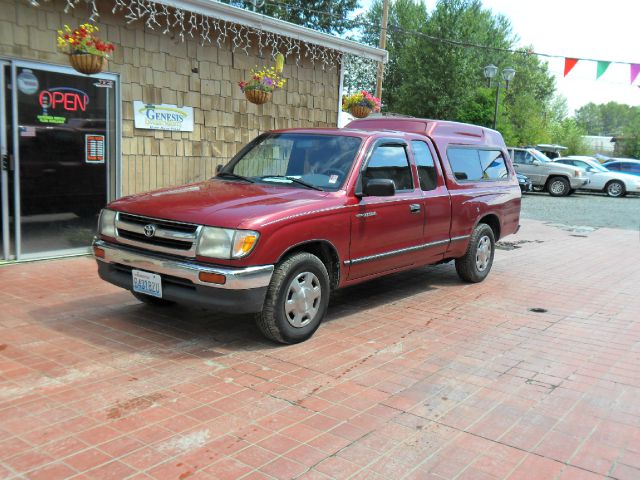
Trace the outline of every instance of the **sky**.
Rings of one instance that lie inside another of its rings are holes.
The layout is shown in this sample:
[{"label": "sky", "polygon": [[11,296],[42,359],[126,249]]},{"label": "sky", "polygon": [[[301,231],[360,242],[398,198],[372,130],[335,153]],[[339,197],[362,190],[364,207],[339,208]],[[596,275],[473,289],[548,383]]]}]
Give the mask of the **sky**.
[{"label": "sky", "polygon": [[[501,13],[510,19],[514,31],[520,38],[517,46],[532,46],[535,52],[568,57],[620,62],[640,63],[640,38],[638,34],[640,19],[640,0],[547,0],[482,0],[483,5],[495,13]],[[555,76],[557,91],[566,97],[570,115],[576,109],[590,102],[605,103],[612,101],[632,105],[640,105],[640,75],[631,86],[629,65],[611,64],[604,74],[596,81],[596,62],[580,61],[568,75],[564,77],[564,58],[547,59],[550,72]],[[430,11],[435,4],[435,0],[424,0]],[[361,6],[366,9],[372,0],[360,0]],[[509,65],[498,65],[503,69]]]}]

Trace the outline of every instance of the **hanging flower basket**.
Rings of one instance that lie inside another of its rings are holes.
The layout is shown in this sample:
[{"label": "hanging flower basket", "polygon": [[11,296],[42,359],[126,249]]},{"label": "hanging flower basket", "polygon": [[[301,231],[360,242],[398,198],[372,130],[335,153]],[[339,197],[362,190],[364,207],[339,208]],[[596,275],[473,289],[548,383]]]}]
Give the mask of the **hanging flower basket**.
[{"label": "hanging flower basket", "polygon": [[90,24],[84,24],[73,30],[66,24],[63,30],[58,30],[58,49],[69,56],[69,62],[74,69],[79,72],[88,75],[99,73],[106,68],[107,59],[116,48],[113,43],[103,41],[94,33],[98,31],[98,26]]},{"label": "hanging flower basket", "polygon": [[88,75],[96,74],[102,71],[106,68],[107,61],[106,57],[87,53],[75,53],[69,55],[70,64],[78,72]]},{"label": "hanging flower basket", "polygon": [[264,67],[259,70],[256,68],[251,70],[251,77],[249,81],[243,81],[239,82],[239,86],[248,101],[255,104],[263,104],[271,100],[274,90],[283,87],[286,81],[281,75],[284,62],[284,55],[278,54],[275,59],[276,63],[276,67]]},{"label": "hanging flower basket", "polygon": [[270,101],[272,97],[272,93],[261,90],[245,90],[244,94],[246,99],[250,102],[258,105],[266,103]]},{"label": "hanging flower basket", "polygon": [[352,106],[349,111],[353,117],[360,118],[364,118],[368,117],[372,110],[371,108],[363,106],[361,106],[355,105],[357,106]]},{"label": "hanging flower basket", "polygon": [[357,118],[365,118],[373,111],[377,112],[380,111],[381,104],[380,99],[377,98],[365,91],[361,91],[356,93],[343,97],[342,102],[342,110],[348,112],[353,116]]}]

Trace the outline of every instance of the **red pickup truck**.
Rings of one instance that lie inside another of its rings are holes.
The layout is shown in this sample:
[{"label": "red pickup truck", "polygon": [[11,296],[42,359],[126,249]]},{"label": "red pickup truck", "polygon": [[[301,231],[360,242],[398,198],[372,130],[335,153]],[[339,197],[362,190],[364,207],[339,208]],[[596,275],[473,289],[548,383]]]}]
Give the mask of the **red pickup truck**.
[{"label": "red pickup truck", "polygon": [[461,123],[416,119],[375,118],[352,121],[345,129],[290,129],[264,133],[247,145],[209,181],[124,197],[111,203],[101,213],[94,249],[100,278],[131,291],[140,300],[158,305],[179,302],[235,313],[256,313],[256,324],[269,339],[284,343],[297,343],[312,336],[326,313],[331,291],[394,272],[454,260],[458,275],[466,282],[482,282],[492,265],[496,240],[518,230],[521,198],[517,179],[501,135],[493,130]]}]

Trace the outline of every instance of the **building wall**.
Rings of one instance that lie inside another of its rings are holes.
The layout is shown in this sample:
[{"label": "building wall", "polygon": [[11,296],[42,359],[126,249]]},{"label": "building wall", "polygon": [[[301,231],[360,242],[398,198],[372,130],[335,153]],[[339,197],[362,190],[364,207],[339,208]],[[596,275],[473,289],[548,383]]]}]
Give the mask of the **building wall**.
[{"label": "building wall", "polygon": [[[208,178],[213,175],[217,164],[225,163],[247,142],[260,133],[275,128],[336,126],[338,112],[339,68],[324,72],[321,66],[302,62],[298,67],[294,58],[286,58],[283,75],[288,80],[283,90],[276,91],[270,103],[259,106],[247,102],[236,83],[249,78],[249,69],[272,63],[265,49],[265,58],[258,58],[257,49],[232,52],[230,38],[219,49],[216,43],[201,46],[197,38],[192,39],[187,35],[184,42],[161,33],[163,28],[149,29],[139,21],[127,26],[123,13],[110,14],[113,2],[99,3],[100,17],[98,23],[101,38],[116,43],[116,50],[106,70],[120,75],[122,94],[122,191],[124,195],[171,185],[178,185]],[[88,11],[83,1],[67,15],[63,12],[64,2],[60,0],[40,1],[40,7],[34,8],[23,0],[0,0],[0,56],[68,65],[67,57],[56,51],[56,30],[67,24],[74,26],[87,21]],[[133,129],[133,100],[151,103],[165,103],[194,107],[195,127],[193,132],[174,132]]]}]

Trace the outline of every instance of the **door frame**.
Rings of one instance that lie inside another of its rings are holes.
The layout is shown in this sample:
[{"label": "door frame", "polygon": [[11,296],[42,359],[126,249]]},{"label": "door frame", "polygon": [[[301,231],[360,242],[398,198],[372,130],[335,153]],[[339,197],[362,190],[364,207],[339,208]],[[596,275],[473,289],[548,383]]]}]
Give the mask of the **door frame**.
[{"label": "door frame", "polygon": [[[14,255],[9,257],[0,257],[0,261],[14,260],[18,261],[78,255],[90,253],[90,246],[84,247],[27,254],[22,254],[21,249],[22,234],[21,229],[20,194],[20,170],[18,108],[18,93],[17,88],[12,88],[10,95],[12,114],[11,130],[12,134],[13,175],[14,213],[13,217],[14,235]],[[114,112],[107,108],[106,125],[113,121],[115,129],[112,133],[115,137],[114,147],[115,151],[111,152],[111,141],[107,141],[105,147],[105,158],[110,159],[106,163],[107,203],[121,196],[121,179],[122,107],[120,75],[111,73],[101,73],[90,76],[97,80],[109,80],[114,82],[112,90],[107,88],[107,102],[111,102],[109,89],[113,92]],[[12,86],[17,84],[17,68],[24,68],[73,75],[79,77],[86,77],[70,67],[34,61],[6,58],[0,57],[0,65],[10,65],[10,81]],[[4,96],[7,78],[1,95],[5,102],[9,100]],[[9,223],[9,218],[2,213],[2,221]],[[8,249],[8,241],[3,238],[4,249]],[[3,230],[3,235],[9,233],[10,226],[8,230]]]},{"label": "door frame", "polygon": [[9,207],[9,197],[8,193],[9,179],[9,171],[8,167],[10,163],[8,147],[8,143],[7,132],[8,128],[6,114],[7,107],[6,88],[5,67],[10,66],[10,62],[0,59],[0,161],[4,164],[0,166],[0,189],[1,193],[0,204],[0,222],[2,222],[2,251],[0,255],[0,261],[4,261],[10,259],[10,240]]}]

